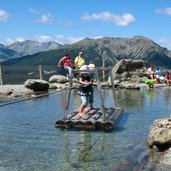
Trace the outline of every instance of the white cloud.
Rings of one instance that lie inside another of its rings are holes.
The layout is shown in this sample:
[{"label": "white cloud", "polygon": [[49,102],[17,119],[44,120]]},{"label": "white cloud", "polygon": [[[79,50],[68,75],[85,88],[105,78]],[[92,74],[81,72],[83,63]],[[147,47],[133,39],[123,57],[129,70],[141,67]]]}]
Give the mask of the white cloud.
[{"label": "white cloud", "polygon": [[167,38],[163,38],[159,40],[159,44],[163,47],[165,47],[170,50],[171,50],[171,40],[168,40]]},{"label": "white cloud", "polygon": [[[69,27],[73,24],[69,21],[65,21],[67,22],[63,21],[59,20],[60,19],[55,19],[53,15],[50,13],[46,13],[48,14],[42,14],[36,21],[36,22],[44,24],[50,24],[54,23],[62,25],[66,27]],[[40,12],[32,8],[30,8],[29,11],[30,13],[38,15],[36,14],[40,14]]]},{"label": "white cloud", "polygon": [[163,11],[165,14],[171,16],[171,7],[169,8],[165,8]]},{"label": "white cloud", "polygon": [[36,35],[35,37],[36,41],[43,42],[47,42],[52,40],[53,39],[49,36],[45,35]]},{"label": "white cloud", "polygon": [[57,19],[56,23],[61,25],[65,27],[69,27],[73,24],[69,21],[68,22],[66,21],[67,22],[58,20]]},{"label": "white cloud", "polygon": [[92,39],[99,39],[104,37],[102,36],[96,36],[92,37]]},{"label": "white cloud", "polygon": [[4,43],[4,44],[8,45],[13,43],[15,41],[13,39],[9,38],[7,38]]},{"label": "white cloud", "polygon": [[17,37],[13,39],[9,38],[6,39],[4,44],[7,44],[8,45],[13,43],[17,41],[22,42],[26,40],[25,38],[21,37]]},{"label": "white cloud", "polygon": [[31,8],[29,10],[30,13],[35,14],[39,14],[39,11],[35,9]]},{"label": "white cloud", "polygon": [[168,8],[160,9],[162,8],[158,9],[155,9],[155,13],[161,14],[161,13],[165,14],[169,16],[171,16],[171,7],[166,7]]},{"label": "white cloud", "polygon": [[9,16],[9,15],[6,11],[2,10],[0,10],[0,21],[6,22],[8,20]]},{"label": "white cloud", "polygon": [[83,37],[72,37],[68,36],[66,37],[61,35],[57,35],[56,37],[55,35],[55,41],[59,43],[60,44],[71,44],[79,41],[85,38]]},{"label": "white cloud", "polygon": [[154,12],[158,14],[162,13],[162,9],[155,9],[155,11]]},{"label": "white cloud", "polygon": [[26,39],[22,37],[18,37],[14,40],[21,42],[26,40]]},{"label": "white cloud", "polygon": [[45,24],[48,24],[53,22],[53,18],[51,14],[50,13],[48,14],[43,14],[37,21],[37,22]]},{"label": "white cloud", "polygon": [[127,13],[122,16],[115,16],[113,21],[117,23],[115,24],[122,26],[126,26],[134,22],[135,20],[135,19],[131,14]]},{"label": "white cloud", "polygon": [[53,37],[46,35],[36,35],[35,37],[36,41],[43,42],[54,41],[58,43],[63,45],[64,44],[71,44],[79,41],[80,40],[84,39],[84,37],[69,37],[71,36],[66,37],[62,35],[57,35]]},{"label": "white cloud", "polygon": [[[62,45],[65,44],[71,44],[79,41],[85,38],[86,37],[74,37],[68,36],[66,37],[62,35],[57,35],[53,37],[52,36],[44,35],[35,35],[33,39],[27,39],[22,37],[18,37],[11,39],[13,38],[7,38],[3,43],[3,44],[8,45],[13,43],[17,41],[22,42],[26,40],[34,40],[39,42],[43,42],[54,41]],[[99,35],[98,38],[100,37]],[[96,37],[97,39],[97,36]]]},{"label": "white cloud", "polygon": [[107,12],[101,12],[101,13],[89,15],[90,14],[84,14],[81,18],[84,20],[101,20],[107,22],[112,22],[119,26],[126,26],[134,22],[135,20],[134,16],[129,13],[124,14],[121,16],[117,15]]}]

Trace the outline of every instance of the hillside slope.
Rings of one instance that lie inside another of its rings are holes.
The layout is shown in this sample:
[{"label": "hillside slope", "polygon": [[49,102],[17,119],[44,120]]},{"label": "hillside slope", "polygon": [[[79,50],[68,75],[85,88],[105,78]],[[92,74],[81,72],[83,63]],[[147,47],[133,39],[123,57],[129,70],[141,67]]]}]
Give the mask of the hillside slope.
[{"label": "hillside slope", "polygon": [[140,36],[136,36],[131,39],[125,38],[114,38],[106,37],[98,39],[91,39],[87,38],[74,44],[61,46],[57,49],[39,53],[33,55],[25,56],[21,58],[9,60],[2,62],[1,65],[25,66],[44,65],[48,65],[55,66],[59,60],[66,52],[71,54],[71,57],[73,61],[77,55],[79,50],[83,50],[85,55],[86,62],[87,64],[91,61],[98,66],[102,66],[102,59],[106,61],[106,66],[112,66],[116,64],[116,62],[122,59],[140,59],[145,61],[147,66],[151,63],[156,64],[154,65],[159,66],[162,68],[166,68],[171,69],[171,52],[166,49],[161,47],[157,44],[151,40],[145,37]]}]

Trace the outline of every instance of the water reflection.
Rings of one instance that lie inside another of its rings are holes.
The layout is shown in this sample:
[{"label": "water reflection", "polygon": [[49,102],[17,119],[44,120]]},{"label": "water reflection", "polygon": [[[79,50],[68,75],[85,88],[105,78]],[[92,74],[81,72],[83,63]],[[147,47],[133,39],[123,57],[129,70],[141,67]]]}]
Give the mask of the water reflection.
[{"label": "water reflection", "polygon": [[164,90],[164,99],[166,104],[168,104],[170,102],[171,96],[171,88],[167,88],[167,86]]},{"label": "water reflection", "polygon": [[65,92],[59,96],[61,96],[61,106],[64,110],[67,104],[67,100],[66,99],[67,93]]},{"label": "water reflection", "polygon": [[78,108],[80,106],[81,102],[80,96],[79,96],[77,92],[79,92],[77,90],[73,90],[73,97],[72,97],[75,108]]},{"label": "water reflection", "polygon": [[78,159],[80,163],[85,163],[89,161],[91,161],[92,157],[92,152],[91,150],[93,145],[92,142],[91,137],[91,133],[84,132],[81,134],[80,135],[79,141],[77,145],[77,149]]}]

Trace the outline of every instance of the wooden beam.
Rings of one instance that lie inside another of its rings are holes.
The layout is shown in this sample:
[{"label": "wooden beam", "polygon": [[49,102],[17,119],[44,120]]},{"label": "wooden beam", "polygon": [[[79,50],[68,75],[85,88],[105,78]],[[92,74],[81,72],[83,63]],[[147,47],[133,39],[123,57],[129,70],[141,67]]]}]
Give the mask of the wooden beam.
[{"label": "wooden beam", "polygon": [[0,85],[4,85],[3,84],[2,71],[2,66],[0,64]]}]

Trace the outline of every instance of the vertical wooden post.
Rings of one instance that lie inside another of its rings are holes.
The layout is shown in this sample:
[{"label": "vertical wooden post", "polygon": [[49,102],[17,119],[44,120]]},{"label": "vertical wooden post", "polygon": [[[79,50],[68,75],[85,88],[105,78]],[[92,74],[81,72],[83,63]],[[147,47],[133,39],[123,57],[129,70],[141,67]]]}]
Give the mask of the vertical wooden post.
[{"label": "vertical wooden post", "polygon": [[102,56],[102,63],[103,71],[102,69],[103,82],[105,82],[105,60]]},{"label": "vertical wooden post", "polygon": [[43,74],[42,65],[39,65],[39,75],[40,79],[43,79]]},{"label": "vertical wooden post", "polygon": [[67,103],[65,107],[64,118],[62,119],[66,120],[67,118],[69,105],[70,101],[70,97],[72,88],[73,81],[72,80],[73,73],[71,69],[71,76],[69,76],[69,88],[67,96]]},{"label": "vertical wooden post", "polygon": [[114,81],[113,77],[112,70],[110,70],[110,77],[112,88],[113,97],[115,108],[117,106],[115,92],[115,88]]},{"label": "vertical wooden post", "polygon": [[0,64],[0,85],[3,85],[2,72],[2,66]]},{"label": "vertical wooden post", "polygon": [[96,69],[95,73],[97,80],[97,86],[100,96],[100,104],[102,112],[103,119],[104,123],[106,120],[106,118],[104,106],[104,98],[102,92],[102,88],[101,87],[99,75],[97,70]]}]

